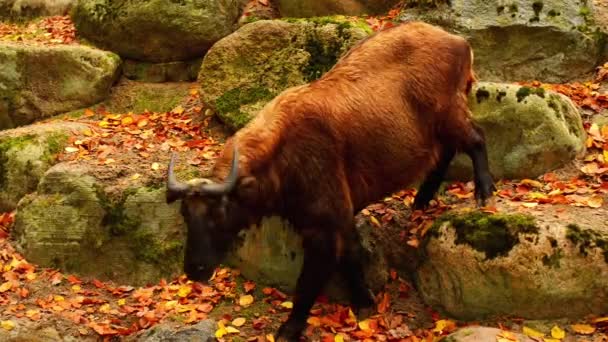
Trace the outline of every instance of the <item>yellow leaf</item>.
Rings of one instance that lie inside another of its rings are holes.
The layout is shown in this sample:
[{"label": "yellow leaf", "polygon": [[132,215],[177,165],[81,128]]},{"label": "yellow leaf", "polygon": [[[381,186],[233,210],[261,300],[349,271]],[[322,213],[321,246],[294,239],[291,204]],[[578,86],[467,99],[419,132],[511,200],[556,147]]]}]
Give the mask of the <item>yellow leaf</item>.
[{"label": "yellow leaf", "polygon": [[235,319],[234,319],[231,324],[237,327],[239,327],[243,325],[246,321],[246,318],[240,317]]},{"label": "yellow leaf", "polygon": [[117,303],[120,306],[122,306],[126,304],[126,300],[123,298],[122,298],[118,300]]},{"label": "yellow leaf", "polygon": [[[586,335],[592,334],[595,332],[596,328],[590,325],[586,324],[573,324],[575,325],[571,325],[572,330],[577,333],[579,334]],[[604,127],[608,127],[608,126],[604,126]]]},{"label": "yellow leaf", "polygon": [[171,301],[167,301],[165,304],[165,308],[169,310],[174,308],[177,304],[178,303],[177,300],[173,300]]},{"label": "yellow leaf", "polygon": [[151,164],[151,169],[157,171],[155,170],[159,170],[160,166],[159,163],[155,162]]},{"label": "yellow leaf", "polygon": [[369,324],[370,324],[369,320],[365,319],[367,320],[360,321],[358,324],[359,328],[364,331],[366,331],[370,330],[370,328]]},{"label": "yellow leaf", "polygon": [[594,323],[607,322],[608,320],[608,315],[607,317],[603,317],[597,318],[593,320]]},{"label": "yellow leaf", "polygon": [[79,150],[78,148],[70,146],[66,147],[65,148],[65,152],[67,153],[71,153],[78,152]]},{"label": "yellow leaf", "polygon": [[226,331],[229,333],[237,333],[241,332],[237,329],[231,326],[227,326],[229,327],[226,327]]},{"label": "yellow leaf", "polygon": [[336,334],[334,337],[334,342],[344,342],[344,338],[342,334]]},{"label": "yellow leaf", "polygon": [[3,293],[11,289],[12,287],[12,283],[10,282],[6,282],[1,285],[0,286],[0,293]]},{"label": "yellow leaf", "polygon": [[142,176],[138,173],[135,174],[131,176],[131,180],[136,180]]},{"label": "yellow leaf", "polygon": [[54,297],[54,301],[57,302],[61,302],[65,300],[65,298],[63,296],[59,295],[55,295]]},{"label": "yellow leaf", "polygon": [[110,310],[110,306],[107,302],[106,304],[104,304],[99,308],[99,312],[104,313],[108,313]]},{"label": "yellow leaf", "polygon": [[3,329],[8,330],[12,330],[15,326],[14,322],[10,321],[12,320],[7,320],[5,321],[1,321],[0,324],[1,325]]},{"label": "yellow leaf", "polygon": [[434,329],[432,330],[435,332],[441,332],[445,330],[446,328],[455,326],[455,323],[449,320],[445,320],[441,319],[443,320],[438,320]]},{"label": "yellow leaf", "polygon": [[98,125],[103,128],[106,128],[110,126],[109,122],[105,121],[100,121]]},{"label": "yellow leaf", "polygon": [[371,220],[372,224],[378,227],[382,226],[381,225],[379,221],[372,215],[370,217],[370,222]]},{"label": "yellow leaf", "polygon": [[171,111],[174,113],[180,115],[184,112],[184,108],[180,105],[179,105]]},{"label": "yellow leaf", "polygon": [[90,137],[93,136],[93,132],[89,129],[86,129],[81,132],[86,136]]},{"label": "yellow leaf", "polygon": [[218,329],[215,333],[216,338],[220,338],[224,336],[227,332],[225,327],[222,321],[220,321],[216,324],[218,325]]},{"label": "yellow leaf", "polygon": [[123,126],[127,126],[133,123],[134,121],[132,117],[130,116],[126,116],[128,117],[124,117],[121,121],[121,123]]},{"label": "yellow leaf", "polygon": [[558,339],[545,337],[544,339],[543,337],[543,342],[560,342],[560,340]]},{"label": "yellow leaf", "polygon": [[595,195],[593,196],[591,196],[587,201],[588,206],[592,208],[599,208],[601,207],[603,203],[603,199],[601,196]]},{"label": "yellow leaf", "polygon": [[565,331],[560,328],[561,327],[555,326],[551,329],[551,336],[554,338],[559,339],[563,339],[565,336]]},{"label": "yellow leaf", "polygon": [[544,337],[545,334],[541,332],[535,330],[531,328],[524,326],[523,329],[523,333],[529,337],[538,338]]},{"label": "yellow leaf", "polygon": [[535,180],[529,179],[524,179],[519,183],[529,185],[536,188],[542,188],[543,186],[544,185],[540,182]]},{"label": "yellow leaf", "polygon": [[292,309],[293,307],[293,303],[289,301],[288,301],[281,303],[281,306],[288,309]]},{"label": "yellow leaf", "polygon": [[254,299],[252,295],[244,295],[239,298],[239,305],[245,307],[250,305],[253,303]]},{"label": "yellow leaf", "polygon": [[275,342],[274,336],[271,334],[267,334],[266,336],[266,340],[269,342]]},{"label": "yellow leaf", "polygon": [[178,296],[182,298],[184,298],[188,296],[191,293],[192,289],[189,285],[181,285],[178,291]]},{"label": "yellow leaf", "polygon": [[77,293],[81,291],[81,287],[78,285],[76,284],[71,287],[72,291]]}]

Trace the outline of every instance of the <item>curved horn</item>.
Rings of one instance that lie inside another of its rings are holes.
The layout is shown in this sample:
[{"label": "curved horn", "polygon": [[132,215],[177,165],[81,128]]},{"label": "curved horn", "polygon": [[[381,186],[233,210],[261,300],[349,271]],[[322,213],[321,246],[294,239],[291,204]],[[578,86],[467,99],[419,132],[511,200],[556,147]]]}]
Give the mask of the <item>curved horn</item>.
[{"label": "curved horn", "polygon": [[228,194],[233,191],[236,186],[238,177],[238,153],[237,148],[235,142],[233,152],[233,157],[230,172],[226,180],[222,183],[202,184],[198,190],[199,193],[203,195],[220,196]]},{"label": "curved horn", "polygon": [[177,153],[172,153],[172,154],[168,169],[167,192],[167,201],[172,202],[179,198],[184,196],[190,189],[190,185],[189,184],[178,181],[174,173],[174,165],[177,158]]}]

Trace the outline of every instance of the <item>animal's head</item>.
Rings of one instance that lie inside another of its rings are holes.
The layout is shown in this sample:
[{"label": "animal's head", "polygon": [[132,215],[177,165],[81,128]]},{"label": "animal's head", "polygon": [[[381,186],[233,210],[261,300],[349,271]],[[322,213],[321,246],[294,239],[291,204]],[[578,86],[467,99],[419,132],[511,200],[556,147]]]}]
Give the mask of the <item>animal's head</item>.
[{"label": "animal's head", "polygon": [[208,280],[217,265],[222,262],[239,231],[247,226],[248,218],[248,210],[243,206],[238,194],[239,188],[243,186],[243,179],[238,178],[238,154],[235,146],[230,172],[226,180],[220,184],[207,179],[196,179],[186,183],[178,181],[174,173],[174,166],[177,155],[172,155],[168,170],[167,193],[166,202],[171,203],[181,198],[181,212],[187,225],[187,233],[184,263],[184,269],[189,279],[203,281]]}]

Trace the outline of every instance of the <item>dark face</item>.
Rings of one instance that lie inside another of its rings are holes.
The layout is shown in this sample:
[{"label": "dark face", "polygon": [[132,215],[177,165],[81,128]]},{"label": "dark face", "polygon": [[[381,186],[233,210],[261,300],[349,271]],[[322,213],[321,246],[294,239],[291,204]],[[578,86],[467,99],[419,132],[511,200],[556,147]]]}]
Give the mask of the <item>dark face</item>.
[{"label": "dark face", "polygon": [[182,199],[181,211],[187,225],[187,233],[184,263],[184,270],[189,279],[197,281],[207,281],[211,276],[218,265],[223,262],[231,245],[235,240],[239,231],[245,227],[246,221],[242,218],[246,216],[236,202],[229,200],[226,195],[220,198],[193,196]]}]

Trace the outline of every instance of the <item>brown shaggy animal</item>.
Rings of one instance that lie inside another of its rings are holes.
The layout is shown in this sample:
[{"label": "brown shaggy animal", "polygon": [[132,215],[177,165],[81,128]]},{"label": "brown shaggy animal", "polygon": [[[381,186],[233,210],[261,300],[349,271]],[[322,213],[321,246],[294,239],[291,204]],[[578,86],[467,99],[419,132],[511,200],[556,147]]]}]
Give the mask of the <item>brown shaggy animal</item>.
[{"label": "brown shaggy animal", "polygon": [[433,198],[455,153],[466,152],[474,163],[475,195],[481,206],[495,189],[489,171],[483,132],[472,123],[467,104],[467,94],[474,80],[472,50],[466,40],[436,27],[420,22],[409,22],[382,31],[356,45],[324,76],[309,84],[287,89],[266,105],[256,118],[230,138],[216,163],[210,180],[199,180],[189,184],[178,182],[173,174],[173,158],[169,168],[167,201],[182,199],[182,211],[188,226],[185,262],[185,271],[191,279],[206,280],[217,264],[221,262],[236,234],[264,216],[279,215],[289,220],[303,237],[305,252],[304,265],[297,283],[293,311],[278,332],[278,340],[297,341],[306,325],[308,313],[316,298],[334,271],[338,271],[345,276],[351,287],[351,301],[356,310],[372,306],[373,298],[363,281],[363,270],[358,253],[360,243],[354,222],[354,215],[369,204],[410,185],[417,180],[425,179],[415,200],[415,207],[422,208]]}]

